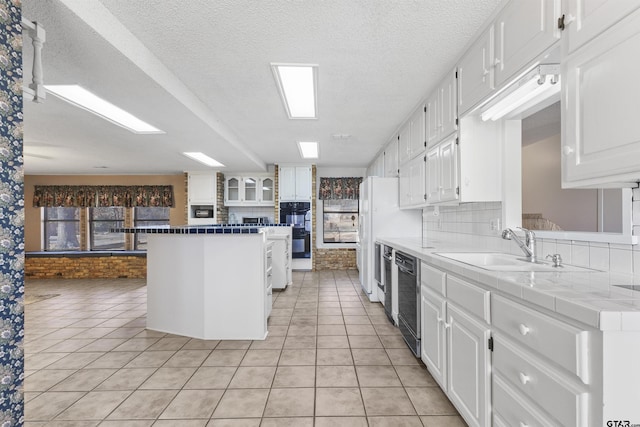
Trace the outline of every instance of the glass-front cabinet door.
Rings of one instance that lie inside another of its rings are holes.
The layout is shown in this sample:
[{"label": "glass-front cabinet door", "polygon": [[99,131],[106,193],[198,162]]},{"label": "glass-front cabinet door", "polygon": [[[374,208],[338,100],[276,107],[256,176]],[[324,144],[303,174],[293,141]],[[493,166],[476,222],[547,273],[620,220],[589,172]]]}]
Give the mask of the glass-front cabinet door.
[{"label": "glass-front cabinet door", "polygon": [[225,185],[226,193],[226,202],[240,202],[240,179],[237,177],[230,177],[226,179],[226,187]]},{"label": "glass-front cabinet door", "polygon": [[258,179],[254,177],[245,177],[244,180],[244,200],[242,201],[249,202],[256,202],[258,194],[257,191],[257,183]]},{"label": "glass-front cabinet door", "polygon": [[271,178],[263,178],[261,181],[262,194],[261,201],[266,204],[272,204],[274,201],[274,180]]}]

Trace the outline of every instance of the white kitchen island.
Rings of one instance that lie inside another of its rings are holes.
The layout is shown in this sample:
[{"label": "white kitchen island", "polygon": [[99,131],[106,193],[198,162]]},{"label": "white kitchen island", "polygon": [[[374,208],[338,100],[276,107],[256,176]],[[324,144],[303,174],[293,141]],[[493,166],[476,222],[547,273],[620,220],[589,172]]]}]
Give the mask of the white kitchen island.
[{"label": "white kitchen island", "polygon": [[267,265],[267,245],[265,229],[257,227],[219,228],[204,226],[153,228],[127,228],[111,230],[117,232],[147,233],[148,237],[147,262],[147,329],[207,340],[261,340],[266,339],[268,310],[272,296],[268,288]]}]

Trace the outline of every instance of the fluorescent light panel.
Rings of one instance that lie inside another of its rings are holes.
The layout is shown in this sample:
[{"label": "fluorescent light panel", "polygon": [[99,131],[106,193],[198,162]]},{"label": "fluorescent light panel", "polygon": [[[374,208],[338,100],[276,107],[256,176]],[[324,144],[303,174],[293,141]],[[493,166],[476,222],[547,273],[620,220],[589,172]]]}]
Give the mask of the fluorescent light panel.
[{"label": "fluorescent light panel", "polygon": [[298,142],[298,145],[301,156],[306,159],[313,159],[318,158],[318,142]]},{"label": "fluorescent light panel", "polygon": [[224,167],[224,165],[216,160],[200,152],[183,152],[182,154],[192,159],[211,167]]},{"label": "fluorescent light panel", "polygon": [[99,97],[78,85],[45,85],[46,90],[50,93],[69,103],[92,113],[102,118],[137,134],[164,134],[165,132],[141,120],[124,110]]},{"label": "fluorescent light panel", "polygon": [[[481,118],[484,122],[490,120],[495,121],[515,111],[522,106],[534,100],[542,101],[560,92],[561,87],[560,83],[559,68],[555,65],[542,65],[537,67],[516,83],[514,85],[515,89],[499,96],[487,106],[481,110]],[[540,79],[544,82],[541,85],[539,81]],[[556,72],[557,70],[558,74],[550,74]]]},{"label": "fluorescent light panel", "polygon": [[317,118],[317,104],[316,100],[317,90],[317,65],[295,64],[271,64],[272,68],[280,93],[282,99],[289,118],[294,119],[313,119]]}]

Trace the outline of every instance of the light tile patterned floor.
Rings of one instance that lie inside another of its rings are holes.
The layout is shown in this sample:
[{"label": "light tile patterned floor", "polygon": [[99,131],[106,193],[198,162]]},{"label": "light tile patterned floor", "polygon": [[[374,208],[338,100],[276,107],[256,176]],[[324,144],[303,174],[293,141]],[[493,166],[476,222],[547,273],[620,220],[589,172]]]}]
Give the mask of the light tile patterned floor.
[{"label": "light tile patterned floor", "polygon": [[369,302],[360,289],[356,271],[294,272],[294,284],[285,291],[275,292],[268,339],[263,341],[204,341],[145,330],[146,289],[144,280],[28,280],[26,284],[25,389],[25,426],[67,426],[71,427],[110,426],[135,427],[152,426],[293,426],[458,427],[466,425],[433,380],[422,363],[411,354],[395,327],[390,325],[380,304]]}]

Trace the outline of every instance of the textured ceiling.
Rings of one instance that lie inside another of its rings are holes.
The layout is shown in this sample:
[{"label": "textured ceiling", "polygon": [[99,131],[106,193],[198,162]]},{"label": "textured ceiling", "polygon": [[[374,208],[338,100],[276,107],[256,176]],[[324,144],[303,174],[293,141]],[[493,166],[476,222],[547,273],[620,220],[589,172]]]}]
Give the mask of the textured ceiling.
[{"label": "textured ceiling", "polygon": [[[205,168],[178,154],[183,151],[203,151],[225,164],[228,171],[258,171],[273,163],[301,162],[295,142],[302,139],[320,141],[320,166],[367,166],[399,124],[439,81],[501,0],[303,0],[291,1],[207,0],[175,1],[141,0],[23,0],[24,17],[41,23],[48,33],[43,55],[46,84],[78,83],[167,132],[163,135],[135,135],[50,96],[43,104],[25,103],[25,168],[27,173],[77,173],[81,174],[164,173]],[[319,64],[318,120],[288,120],[269,67],[272,62],[311,63]],[[25,38],[25,75],[29,77],[30,51]],[[351,134],[351,139],[334,141],[331,134]]]}]

